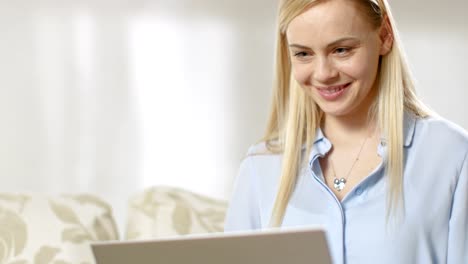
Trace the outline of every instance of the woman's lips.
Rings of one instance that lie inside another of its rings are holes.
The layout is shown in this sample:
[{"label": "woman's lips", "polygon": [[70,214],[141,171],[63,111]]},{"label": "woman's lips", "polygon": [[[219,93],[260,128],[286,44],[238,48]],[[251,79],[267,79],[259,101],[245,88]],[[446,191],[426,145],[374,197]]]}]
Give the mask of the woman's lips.
[{"label": "woman's lips", "polygon": [[325,100],[332,101],[339,99],[349,87],[350,87],[351,83],[348,83],[346,84],[334,86],[324,87],[316,87],[319,93]]}]

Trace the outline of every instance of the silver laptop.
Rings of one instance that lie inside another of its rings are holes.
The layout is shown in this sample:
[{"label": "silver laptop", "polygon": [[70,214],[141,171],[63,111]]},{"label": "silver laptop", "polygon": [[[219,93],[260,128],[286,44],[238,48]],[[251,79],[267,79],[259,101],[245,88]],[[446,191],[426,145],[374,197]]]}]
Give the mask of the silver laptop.
[{"label": "silver laptop", "polygon": [[97,264],[185,264],[189,263],[216,264],[321,264],[330,264],[331,262],[324,231],[320,228],[308,228],[306,229],[295,229],[259,231],[244,233],[231,233],[203,235],[195,235],[155,240],[138,241],[110,242],[92,244],[92,248]]}]

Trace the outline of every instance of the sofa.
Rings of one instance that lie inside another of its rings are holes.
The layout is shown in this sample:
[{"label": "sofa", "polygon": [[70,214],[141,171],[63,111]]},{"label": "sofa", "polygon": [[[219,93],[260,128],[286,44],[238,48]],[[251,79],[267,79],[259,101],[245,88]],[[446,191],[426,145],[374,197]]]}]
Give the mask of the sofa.
[{"label": "sofa", "polygon": [[200,233],[209,233],[222,232],[227,205],[226,201],[219,200],[177,188],[160,186],[146,189],[128,198],[128,206],[125,230],[118,230],[111,206],[101,198],[94,194],[74,194],[52,195],[33,193],[0,193],[0,264],[91,264],[95,263],[90,246],[91,243],[101,241],[132,240],[158,238]]}]

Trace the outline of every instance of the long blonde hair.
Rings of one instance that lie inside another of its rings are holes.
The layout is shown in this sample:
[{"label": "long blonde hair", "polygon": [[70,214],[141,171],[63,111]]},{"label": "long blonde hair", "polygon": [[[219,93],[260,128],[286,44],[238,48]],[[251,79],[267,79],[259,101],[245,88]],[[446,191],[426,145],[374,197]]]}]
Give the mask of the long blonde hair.
[{"label": "long blonde hair", "polygon": [[[319,127],[323,114],[320,109],[298,84],[293,77],[286,35],[287,28],[290,22],[312,5],[326,0],[282,0],[280,3],[278,19],[275,83],[274,87],[271,110],[267,127],[263,140],[271,153],[282,153],[283,157],[281,175],[279,187],[272,213],[270,225],[275,228],[281,225],[290,197],[295,185],[296,179],[304,160],[302,149],[303,145],[307,146],[306,154],[310,152],[316,131]],[[387,195],[387,221],[392,213],[396,213],[398,208],[404,208],[403,197],[403,132],[404,112],[409,111],[419,117],[426,117],[430,111],[420,102],[416,96],[413,82],[389,6],[386,0],[353,0],[358,2],[364,13],[369,19],[370,23],[378,29],[388,17],[394,40],[392,50],[381,58],[377,79],[378,83],[378,93],[373,110],[379,128],[383,133],[387,141],[387,147],[385,170],[388,180],[389,191]]]}]

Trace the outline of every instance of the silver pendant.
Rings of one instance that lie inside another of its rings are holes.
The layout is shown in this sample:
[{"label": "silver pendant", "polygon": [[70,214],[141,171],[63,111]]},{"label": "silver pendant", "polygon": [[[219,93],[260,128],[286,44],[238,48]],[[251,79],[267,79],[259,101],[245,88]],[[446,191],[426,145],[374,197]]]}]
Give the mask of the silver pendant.
[{"label": "silver pendant", "polygon": [[346,179],[342,178],[338,180],[336,177],[334,180],[334,186],[335,190],[340,191],[342,191],[344,188],[346,184]]}]

